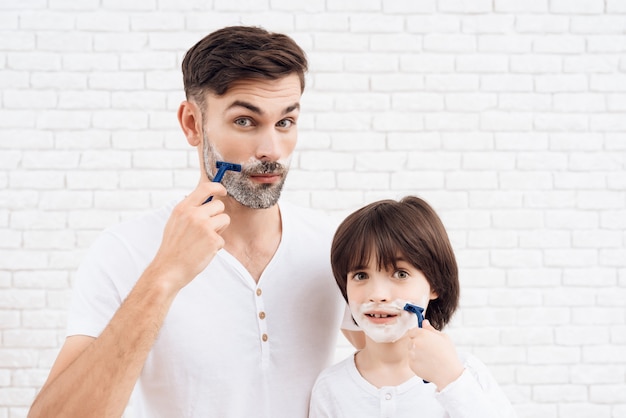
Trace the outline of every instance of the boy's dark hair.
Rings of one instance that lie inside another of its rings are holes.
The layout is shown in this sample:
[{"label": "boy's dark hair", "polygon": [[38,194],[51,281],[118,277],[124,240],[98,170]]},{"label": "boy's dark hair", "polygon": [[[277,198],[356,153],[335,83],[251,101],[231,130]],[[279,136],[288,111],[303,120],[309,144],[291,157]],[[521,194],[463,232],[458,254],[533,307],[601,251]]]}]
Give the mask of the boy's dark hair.
[{"label": "boy's dark hair", "polygon": [[202,105],[207,91],[220,96],[226,93],[233,83],[240,80],[259,79],[275,80],[295,73],[300,77],[301,91],[304,90],[305,80],[304,75],[307,70],[307,60],[304,52],[288,35],[271,33],[259,27],[231,26],[212,32],[189,49],[183,58],[182,67],[184,87],[187,99],[193,100]]},{"label": "boy's dark hair", "polygon": [[383,269],[397,268],[395,261],[400,255],[426,276],[432,291],[436,292],[438,298],[430,301],[426,313],[426,317],[436,329],[441,330],[449,321],[458,305],[460,289],[456,259],[445,228],[435,211],[422,199],[412,196],[407,196],[400,201],[384,200],[372,203],[349,215],[340,225],[335,234],[331,249],[331,263],[334,276],[345,300],[347,301],[347,274],[368,265],[371,254],[376,254],[377,268]]}]

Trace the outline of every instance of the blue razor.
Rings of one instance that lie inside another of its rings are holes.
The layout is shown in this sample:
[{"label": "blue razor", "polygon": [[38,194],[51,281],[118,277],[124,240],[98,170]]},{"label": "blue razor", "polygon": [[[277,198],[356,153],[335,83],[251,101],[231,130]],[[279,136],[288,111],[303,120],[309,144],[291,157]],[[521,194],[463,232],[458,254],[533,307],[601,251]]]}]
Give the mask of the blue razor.
[{"label": "blue razor", "polygon": [[419,328],[422,328],[422,325],[424,318],[423,314],[424,308],[408,303],[406,303],[403,309],[409,312],[416,314]]},{"label": "blue razor", "polygon": [[[423,314],[424,308],[423,308],[419,306],[408,303],[407,302],[403,308],[403,309],[409,312],[416,314],[419,328],[422,328],[422,325],[424,318]],[[425,380],[422,381],[426,384],[430,383],[429,382]]]},{"label": "blue razor", "polygon": [[[222,179],[226,171],[229,170],[239,172],[241,172],[242,167],[238,164],[218,161],[216,163],[217,172],[212,182],[221,182]],[[214,196],[210,196],[203,204],[210,202]]]}]

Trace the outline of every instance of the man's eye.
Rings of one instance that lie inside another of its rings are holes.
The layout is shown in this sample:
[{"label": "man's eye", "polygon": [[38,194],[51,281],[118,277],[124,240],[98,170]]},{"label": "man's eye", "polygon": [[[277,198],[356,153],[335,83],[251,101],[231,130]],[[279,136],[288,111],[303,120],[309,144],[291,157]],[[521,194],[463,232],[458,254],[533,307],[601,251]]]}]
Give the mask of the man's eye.
[{"label": "man's eye", "polygon": [[290,119],[284,119],[280,121],[275,125],[281,128],[290,128],[294,123],[294,121]]},{"label": "man's eye", "polygon": [[234,121],[234,123],[237,125],[241,127],[245,127],[252,126],[252,121],[248,118],[239,118]]}]

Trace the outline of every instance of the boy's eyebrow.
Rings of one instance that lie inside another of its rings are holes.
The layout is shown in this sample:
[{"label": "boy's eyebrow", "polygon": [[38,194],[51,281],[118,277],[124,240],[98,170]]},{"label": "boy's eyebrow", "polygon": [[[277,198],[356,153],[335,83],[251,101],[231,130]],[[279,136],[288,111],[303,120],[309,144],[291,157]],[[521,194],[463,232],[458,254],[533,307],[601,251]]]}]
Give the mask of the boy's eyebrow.
[{"label": "boy's eyebrow", "polygon": [[[247,109],[254,113],[262,116],[264,113],[262,109],[255,105],[251,103],[244,101],[240,100],[236,100],[228,106],[225,110],[229,110],[235,107],[242,107]],[[295,110],[300,109],[300,103],[295,103],[289,106],[288,106],[283,110],[282,115],[287,114]]]}]

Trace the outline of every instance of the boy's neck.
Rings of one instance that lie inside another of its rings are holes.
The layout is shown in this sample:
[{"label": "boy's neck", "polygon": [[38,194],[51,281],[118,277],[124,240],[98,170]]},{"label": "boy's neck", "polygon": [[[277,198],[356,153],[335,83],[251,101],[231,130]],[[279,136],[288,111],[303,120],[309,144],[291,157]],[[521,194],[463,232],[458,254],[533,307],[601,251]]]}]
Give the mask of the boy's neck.
[{"label": "boy's neck", "polygon": [[379,388],[385,386],[397,386],[416,376],[409,366],[407,342],[406,337],[392,343],[377,343],[367,338],[365,347],[355,355],[355,364],[361,376],[373,385]]}]

